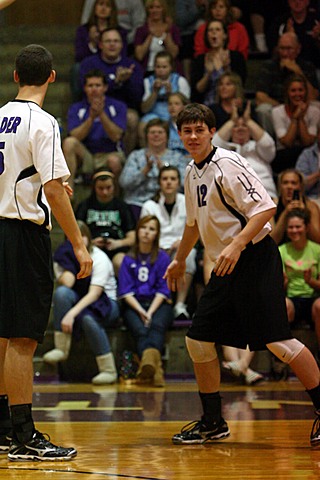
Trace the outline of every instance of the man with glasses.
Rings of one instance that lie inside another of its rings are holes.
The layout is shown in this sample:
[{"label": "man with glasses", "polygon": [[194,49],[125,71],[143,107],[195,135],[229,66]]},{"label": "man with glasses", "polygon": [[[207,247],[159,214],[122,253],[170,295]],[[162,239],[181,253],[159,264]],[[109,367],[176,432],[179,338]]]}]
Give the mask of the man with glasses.
[{"label": "man with glasses", "polygon": [[105,30],[101,33],[99,46],[100,52],[84,59],[80,65],[80,82],[83,87],[85,75],[89,70],[100,70],[105,74],[108,85],[108,95],[127,104],[128,108],[127,119],[127,128],[124,140],[125,153],[128,154],[136,147],[137,137],[136,133],[139,120],[138,112],[142,98],[143,92],[143,73],[141,67],[137,61],[122,54],[122,50],[123,44],[120,32],[114,28],[110,28]]}]

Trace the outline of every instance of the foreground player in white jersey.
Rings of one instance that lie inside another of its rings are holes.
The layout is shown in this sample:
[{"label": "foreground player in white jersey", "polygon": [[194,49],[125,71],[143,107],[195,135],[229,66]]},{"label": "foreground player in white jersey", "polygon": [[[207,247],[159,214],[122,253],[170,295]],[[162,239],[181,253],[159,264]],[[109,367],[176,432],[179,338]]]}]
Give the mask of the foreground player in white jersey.
[{"label": "foreground player in white jersey", "polygon": [[92,260],[84,244],[71,207],[63,182],[70,174],[62,153],[59,130],[56,120],[41,108],[49,85],[55,80],[55,72],[52,68],[52,55],[40,45],[28,45],[17,54],[13,79],[20,85],[17,98],[0,108],[0,343],[0,452],[8,452],[9,460],[69,460],[77,454],[74,448],[57,447],[35,429],[32,417],[33,358],[38,342],[42,342],[49,316],[53,286],[53,277],[51,247],[49,232],[51,228],[51,210],[70,241],[80,265],[79,279],[91,274]]},{"label": "foreground player in white jersey", "polygon": [[170,288],[175,292],[185,273],[185,259],[200,236],[210,259],[215,265],[209,282],[199,302],[186,339],[187,348],[193,363],[204,413],[200,420],[191,423],[182,428],[181,432],[173,436],[173,444],[196,444],[222,439],[230,435],[228,426],[221,414],[220,379],[220,370],[215,343],[246,349],[248,344],[251,350],[262,350],[267,348],[280,359],[289,364],[306,389],[315,407],[316,417],[310,438],[311,446],[320,445],[320,378],[318,366],[310,351],[291,335],[286,313],[281,260],[277,247],[269,235],[271,228],[269,221],[275,212],[276,207],[247,161],[236,153],[212,146],[212,138],[215,131],[215,119],[211,110],[202,104],[189,104],[179,115],[177,121],[178,130],[184,145],[193,158],[187,168],[185,179],[185,193],[187,213],[187,220],[182,240],[174,260],[170,264],[165,275]]}]

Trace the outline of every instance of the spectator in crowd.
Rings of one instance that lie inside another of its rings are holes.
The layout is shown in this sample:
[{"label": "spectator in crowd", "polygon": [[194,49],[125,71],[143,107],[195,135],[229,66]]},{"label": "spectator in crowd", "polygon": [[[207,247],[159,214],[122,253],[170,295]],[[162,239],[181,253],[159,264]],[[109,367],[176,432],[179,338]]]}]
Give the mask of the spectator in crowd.
[{"label": "spectator in crowd", "polygon": [[289,241],[281,245],[279,249],[283,264],[284,278],[284,286],[286,290],[286,302],[288,319],[292,326],[303,323],[311,325],[314,324],[317,338],[320,350],[320,245],[309,240],[307,235],[310,221],[310,217],[307,211],[299,210],[293,210],[288,213],[286,220],[286,230]]},{"label": "spectator in crowd", "polygon": [[313,9],[310,9],[310,0],[287,0],[289,11],[285,15],[281,15],[275,18],[271,24],[268,32],[267,39],[270,52],[272,52],[280,36],[285,32],[295,32],[299,39],[301,46],[301,57],[305,60],[312,62],[318,71],[320,68],[320,25],[319,21],[320,19],[319,12]]},{"label": "spectator in crowd", "polygon": [[[154,60],[157,53],[164,50],[171,54],[172,58],[177,62],[181,41],[180,32],[177,26],[172,23],[172,18],[168,16],[168,8],[166,0],[146,0],[145,5],[147,18],[145,24],[137,29],[134,42],[135,48],[135,57],[141,64],[144,70],[145,76],[154,73]],[[176,66],[178,73],[182,73],[178,63]]]},{"label": "spectator in crowd", "polygon": [[304,76],[307,82],[308,100],[313,101],[318,98],[318,84],[316,72],[314,65],[300,57],[301,46],[297,35],[293,32],[287,32],[279,37],[276,51],[272,59],[265,60],[258,78],[256,88],[256,99],[255,97],[257,117],[262,127],[274,136],[274,132],[271,115],[272,108],[284,102],[284,85],[287,78],[293,74],[299,74]]},{"label": "spectator in crowd", "polygon": [[274,107],[272,111],[272,119],[277,142],[277,154],[272,166],[274,172],[278,173],[288,168],[293,168],[301,151],[305,148],[313,144],[316,138],[317,130],[320,120],[320,110],[318,105],[313,105],[308,101],[307,92],[307,83],[304,76],[294,74],[286,80],[284,91],[285,97],[284,103]]},{"label": "spectator in crowd", "polygon": [[211,108],[216,101],[217,87],[217,80],[223,73],[232,71],[238,73],[244,84],[246,76],[246,63],[242,54],[236,51],[230,50],[226,47],[228,40],[227,30],[223,22],[216,20],[212,20],[207,25],[205,33],[205,37],[206,45],[209,49],[207,53],[198,56],[193,60],[192,67],[191,81],[192,95],[192,100],[196,102],[203,103]]},{"label": "spectator in crowd", "polygon": [[168,109],[170,117],[169,124],[169,134],[168,149],[175,150],[181,153],[187,157],[191,159],[189,152],[185,149],[178,133],[176,122],[178,115],[185,105],[189,104],[189,99],[180,92],[170,93],[168,97]]},{"label": "spectator in crowd", "polygon": [[275,143],[272,137],[257,123],[251,118],[251,105],[249,100],[241,117],[235,103],[234,105],[230,120],[224,123],[215,133],[212,140],[213,145],[235,151],[245,158],[257,174],[266,190],[273,199],[277,199],[277,190],[273,179],[273,175],[271,165],[276,153]]},{"label": "spectator in crowd", "polygon": [[299,156],[295,167],[304,177],[305,189],[305,195],[318,203],[320,199],[320,167],[319,163],[320,155],[320,125],[318,125],[318,129],[317,138],[313,145],[309,147],[304,149]]},{"label": "spectator in crowd", "polygon": [[271,234],[271,236],[279,246],[287,240],[286,233],[286,219],[289,212],[297,209],[309,211],[310,217],[310,221],[308,229],[308,238],[315,242],[320,243],[320,210],[316,203],[304,196],[304,182],[302,174],[296,170],[292,169],[289,169],[282,172],[278,178],[278,197],[277,210],[273,220],[273,228]]},{"label": "spectator in crowd", "polygon": [[[101,32],[108,28],[118,28],[117,8],[114,0],[95,0],[88,22],[79,26],[76,33],[75,48],[75,58],[76,62],[80,62],[87,57],[98,52]],[[126,47],[126,32],[121,32],[124,44],[124,51]]]},{"label": "spectator in crowd", "polygon": [[[128,48],[128,55],[131,55],[133,51],[133,43],[136,30],[139,26],[143,25],[145,18],[145,11],[144,4],[143,0],[114,0],[117,8],[117,22],[121,28],[125,30],[127,34],[126,37]],[[89,20],[90,16],[95,0],[85,0],[82,13],[81,24],[86,24]]]},{"label": "spectator in crowd", "polygon": [[154,73],[144,79],[144,94],[142,99],[141,108],[142,113],[144,114],[140,120],[139,127],[139,136],[140,146],[145,146],[145,126],[148,121],[155,118],[159,118],[169,122],[170,116],[168,109],[168,97],[171,92],[180,92],[190,99],[190,86],[186,78],[174,71],[173,58],[167,51],[157,52],[155,59]]},{"label": "spectator in crowd", "polygon": [[110,96],[125,103],[128,107],[127,114],[127,126],[124,138],[124,148],[127,155],[135,148],[137,140],[136,131],[139,120],[139,110],[143,92],[143,76],[141,66],[133,59],[128,57],[122,53],[123,45],[121,34],[117,29],[111,28],[106,30],[101,33],[99,46],[102,51],[83,60],[80,65],[80,80],[81,86],[84,82],[85,74],[92,69],[100,69],[106,76],[108,84],[108,91]]},{"label": "spectator in crowd", "polygon": [[262,53],[268,53],[268,48],[266,38],[266,33],[268,30],[275,17],[286,13],[288,8],[287,5],[287,0],[279,0],[276,2],[271,2],[268,0],[231,0],[232,7],[235,17],[239,19],[245,25],[249,32],[251,37],[252,49]]},{"label": "spectator in crowd", "polygon": [[241,79],[239,75],[233,72],[225,72],[217,79],[217,90],[216,101],[211,107],[216,119],[216,128],[218,129],[226,122],[230,119],[235,105],[242,112],[245,105],[244,101],[245,99],[243,87]]},{"label": "spectator in crowd", "polygon": [[149,215],[138,220],[136,231],[136,241],[131,253],[125,256],[119,272],[119,287],[118,292],[119,298],[124,300],[123,318],[126,325],[133,335],[137,344],[137,351],[141,360],[137,376],[139,382],[151,384],[156,387],[163,387],[165,383],[161,357],[164,348],[166,332],[173,320],[173,312],[170,303],[170,292],[163,277],[170,260],[168,254],[159,248],[160,224],[157,216]]},{"label": "spectator in crowd", "polygon": [[181,38],[181,45],[179,55],[182,62],[182,70],[184,75],[190,83],[191,77],[191,62],[194,55],[194,36],[199,23],[202,23],[207,9],[208,0],[175,0],[175,21],[177,26],[180,30]]},{"label": "spectator in crowd", "polygon": [[124,159],[122,139],[126,127],[127,109],[126,104],[106,95],[108,88],[105,76],[101,70],[91,70],[85,76],[84,92],[87,98],[71,105],[68,112],[68,129],[69,135],[63,140],[63,150],[71,174],[69,181],[72,188],[77,169],[81,167],[82,172],[86,174],[92,174],[94,170],[103,166],[111,170],[117,178],[120,173]]},{"label": "spectator in crowd", "polygon": [[[185,199],[183,194],[179,193],[181,182],[178,168],[171,166],[164,166],[160,169],[159,176],[159,189],[155,196],[143,204],[141,212],[141,217],[148,215],[154,215],[159,219],[161,227],[159,245],[164,250],[173,258],[176,252],[181,240],[186,220]],[[192,249],[186,260],[187,264],[186,268],[185,281],[182,287],[177,293],[175,301],[174,312],[175,318],[189,318],[186,302],[196,268],[196,250]]]},{"label": "spectator in crowd", "polygon": [[[227,28],[228,34],[228,38],[227,49],[240,52],[246,61],[248,57],[249,47],[249,37],[246,28],[242,23],[235,21],[231,4],[229,0],[212,0],[209,2],[208,15],[208,21],[215,20],[218,20],[224,23]],[[195,56],[201,55],[208,52],[209,48],[206,44],[205,37],[206,27],[208,22],[206,22],[199,27],[195,35],[195,43],[194,48],[195,52]]]},{"label": "spectator in crowd", "polygon": [[114,175],[110,172],[101,169],[96,172],[93,177],[93,185],[91,195],[80,203],[76,211],[76,218],[85,222],[88,226],[90,230],[93,244],[105,252],[112,261],[117,276],[124,255],[134,243],[135,235],[135,222],[128,206],[119,198],[115,197],[115,192]]},{"label": "spectator in crowd", "polygon": [[[71,69],[71,75],[70,82],[72,97],[74,102],[82,99],[83,94],[82,87],[79,83],[79,78],[80,62],[85,58],[99,52],[100,33],[107,28],[118,28],[117,17],[117,9],[114,0],[95,0],[90,17],[86,23],[79,26],[76,31],[75,48],[75,63]],[[123,39],[123,50],[126,51],[126,31],[121,31]]]},{"label": "spectator in crowd", "polygon": [[160,119],[153,119],[148,122],[145,129],[146,135],[146,147],[132,152],[128,157],[119,179],[120,186],[123,188],[125,202],[129,204],[134,214],[136,221],[140,216],[141,208],[144,202],[148,200],[154,196],[158,188],[158,178],[160,169],[165,165],[170,165],[175,166],[179,169],[182,184],[184,180],[185,169],[188,159],[179,152],[168,149],[168,142],[169,128],[167,123]]},{"label": "spectator in crowd", "polygon": [[67,359],[69,354],[72,338],[76,336],[79,331],[83,331],[97,362],[99,373],[91,381],[95,384],[107,384],[114,383],[117,379],[117,373],[114,359],[106,331],[108,327],[113,326],[118,319],[120,314],[116,296],[116,283],[112,264],[108,257],[98,248],[92,244],[90,230],[84,222],[78,221],[79,227],[93,262],[92,275],[84,279],[77,279],[77,273],[79,269],[79,265],[68,240],[58,247],[54,255],[54,265],[58,285],[54,293],[53,302],[54,326],[54,349],[46,353],[43,357],[44,361],[51,364],[56,364]]}]

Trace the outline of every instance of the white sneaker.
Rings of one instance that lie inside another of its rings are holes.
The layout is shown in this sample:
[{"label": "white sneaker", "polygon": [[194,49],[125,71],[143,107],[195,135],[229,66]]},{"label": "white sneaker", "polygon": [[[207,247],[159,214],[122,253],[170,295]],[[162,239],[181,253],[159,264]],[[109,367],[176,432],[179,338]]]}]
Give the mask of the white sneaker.
[{"label": "white sneaker", "polygon": [[173,312],[174,310],[174,317],[177,318],[182,318],[189,319],[190,317],[185,304],[181,302],[178,302],[174,307]]}]

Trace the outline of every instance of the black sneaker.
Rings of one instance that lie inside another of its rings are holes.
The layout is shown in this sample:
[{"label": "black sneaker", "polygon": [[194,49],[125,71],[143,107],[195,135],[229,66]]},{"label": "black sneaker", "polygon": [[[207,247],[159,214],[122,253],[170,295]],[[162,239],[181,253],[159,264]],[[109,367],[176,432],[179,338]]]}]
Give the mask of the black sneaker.
[{"label": "black sneaker", "polygon": [[201,421],[195,421],[191,422],[183,427],[180,433],[177,434],[172,437],[172,442],[175,444],[202,444],[208,441],[212,441],[224,439],[230,435],[230,432],[227,424],[223,418],[221,418],[220,424],[216,424],[209,428]]},{"label": "black sneaker", "polygon": [[320,445],[320,411],[316,411],[316,414],[317,416],[313,424],[312,430],[310,436],[310,442],[311,446],[315,447]]},{"label": "black sneaker", "polygon": [[10,435],[0,435],[0,454],[8,453],[10,447],[12,442],[12,439]]},{"label": "black sneaker", "polygon": [[24,444],[20,444],[14,440],[13,440],[8,453],[8,459],[12,461],[63,461],[70,460],[77,455],[77,451],[73,448],[66,448],[52,444],[49,437],[47,439],[42,433],[35,431],[31,440]]}]

